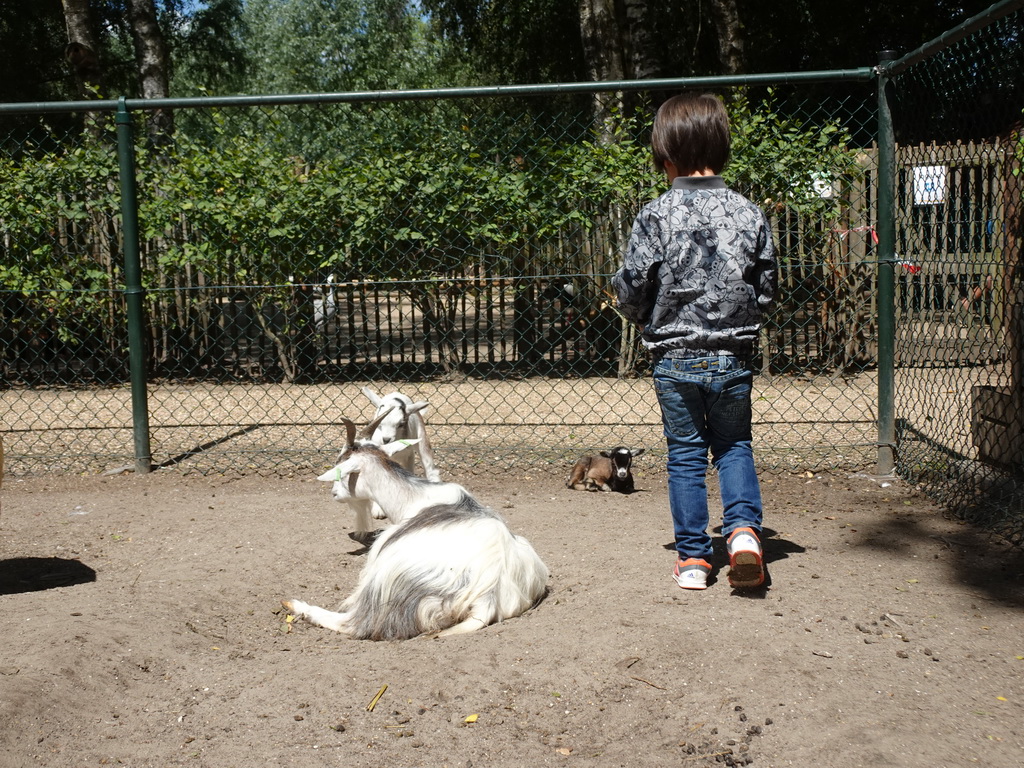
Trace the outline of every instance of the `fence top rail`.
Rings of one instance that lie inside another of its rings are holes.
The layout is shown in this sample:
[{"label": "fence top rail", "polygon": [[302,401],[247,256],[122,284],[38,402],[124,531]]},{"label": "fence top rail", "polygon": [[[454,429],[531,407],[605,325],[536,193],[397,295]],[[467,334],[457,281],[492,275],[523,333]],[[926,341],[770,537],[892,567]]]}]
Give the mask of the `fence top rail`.
[{"label": "fence top rail", "polygon": [[0,104],[0,114],[34,114],[43,113],[117,111],[120,105],[130,111],[198,107],[251,107],[307,104],[385,102],[443,99],[614,92],[619,91],[728,87],[816,82],[871,81],[876,75],[874,67],[851,69],[780,73],[767,73],[723,76],[499,86],[306,94],[250,95],[153,99],[127,98],[56,102],[31,102]]},{"label": "fence top rail", "polygon": [[880,64],[877,70],[890,77],[896,76],[910,67],[953,45],[960,40],[998,20],[1024,7],[1024,0],[1002,0],[929,42],[893,61]]}]

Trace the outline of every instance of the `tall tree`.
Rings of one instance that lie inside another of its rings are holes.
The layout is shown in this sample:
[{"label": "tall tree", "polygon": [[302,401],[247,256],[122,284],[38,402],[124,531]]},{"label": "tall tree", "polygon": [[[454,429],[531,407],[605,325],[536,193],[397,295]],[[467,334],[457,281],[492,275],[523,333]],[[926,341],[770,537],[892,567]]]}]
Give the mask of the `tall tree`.
[{"label": "tall tree", "polygon": [[4,75],[0,80],[0,103],[54,100],[78,95],[68,90],[64,53],[66,28],[61,0],[37,0],[31,3],[20,0],[0,0],[0,70]]},{"label": "tall tree", "polygon": [[421,0],[422,8],[429,12],[430,23],[447,39],[464,50],[475,71],[476,84],[557,82],[585,80],[588,76],[580,32],[579,11],[575,3],[558,0]]},{"label": "tall tree", "polygon": [[95,90],[101,89],[103,78],[99,60],[100,40],[88,0],[62,0],[68,41],[65,50],[65,56],[72,69],[80,97],[87,98],[94,94]]},{"label": "tall tree", "polygon": [[10,0],[0,0],[0,70],[6,75],[0,82],[0,101],[39,101],[93,97],[96,93],[153,97],[171,94],[176,84],[181,95],[193,95],[202,87],[215,93],[238,92],[247,63],[242,41],[241,17],[243,0]]},{"label": "tall tree", "polygon": [[718,46],[718,57],[722,73],[731,75],[741,73],[744,69],[745,62],[744,51],[745,46],[743,29],[738,8],[738,0],[710,0],[710,12],[715,27]]},{"label": "tall tree", "polygon": [[871,66],[884,46],[908,52],[989,6],[993,0],[905,0],[900,3],[877,0],[792,0],[786,3],[765,3],[761,0],[712,0],[696,3],[685,0],[578,0],[574,5],[561,0],[421,0],[432,21],[444,34],[468,51],[479,73],[489,84],[503,82],[559,82],[579,80],[636,79]]},{"label": "tall tree", "polygon": [[428,77],[434,57],[430,42],[425,36],[423,21],[410,13],[405,0],[247,0],[244,13],[252,62],[251,89],[257,92],[332,92],[352,90],[373,90],[420,86]]},{"label": "tall tree", "polygon": [[[578,0],[579,32],[588,74],[593,82],[642,79],[657,76],[661,66],[658,48],[651,43],[648,0]],[[610,98],[604,94],[594,94],[593,112],[596,119],[607,131],[613,128],[612,114],[625,112],[634,106],[626,93],[618,93]]]},{"label": "tall tree", "polygon": [[994,0],[905,0],[895,3],[876,0],[793,0],[783,3],[766,3],[761,0],[735,0],[750,43],[746,51],[748,72],[783,72],[870,66],[877,63],[877,52],[886,49],[906,53],[931,40],[992,5]]},{"label": "tall tree", "polygon": [[250,50],[247,44],[242,0],[208,0],[201,6],[192,6],[188,15],[178,14],[176,23],[170,26],[168,37],[173,62],[171,88],[173,94],[180,96],[187,96],[205,93],[215,95],[235,94],[250,89],[245,79],[251,70]]},{"label": "tall tree", "polygon": [[142,98],[167,98],[169,90],[169,59],[163,33],[157,21],[157,14],[154,0],[127,0],[127,8]]},{"label": "tall tree", "polygon": [[620,3],[615,0],[579,0],[579,11],[580,33],[588,73],[592,81],[610,81],[626,79],[628,68],[628,28]]},{"label": "tall tree", "polygon": [[[128,14],[142,98],[150,99],[167,98],[169,94],[170,62],[163,33],[157,21],[156,8],[153,0],[128,0]],[[150,138],[158,142],[162,137],[172,134],[173,124],[172,112],[160,109],[154,112],[149,122]]]},{"label": "tall tree", "polygon": [[664,56],[662,47],[657,43],[654,33],[657,27],[657,21],[660,7],[653,7],[649,0],[623,0],[625,8],[625,16],[630,43],[629,48],[630,70],[634,79],[644,79],[657,77],[662,74]]}]

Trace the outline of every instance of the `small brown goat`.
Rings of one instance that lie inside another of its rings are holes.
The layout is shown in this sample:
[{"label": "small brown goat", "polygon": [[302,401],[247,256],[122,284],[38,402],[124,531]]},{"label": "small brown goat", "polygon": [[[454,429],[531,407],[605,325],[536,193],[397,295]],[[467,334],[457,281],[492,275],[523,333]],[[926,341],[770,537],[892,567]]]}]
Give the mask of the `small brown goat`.
[{"label": "small brown goat", "polygon": [[632,450],[622,446],[600,452],[600,456],[586,456],[578,460],[571,470],[566,482],[566,487],[572,489],[610,492],[631,493],[635,490],[631,469],[632,459],[644,453],[644,448]]}]

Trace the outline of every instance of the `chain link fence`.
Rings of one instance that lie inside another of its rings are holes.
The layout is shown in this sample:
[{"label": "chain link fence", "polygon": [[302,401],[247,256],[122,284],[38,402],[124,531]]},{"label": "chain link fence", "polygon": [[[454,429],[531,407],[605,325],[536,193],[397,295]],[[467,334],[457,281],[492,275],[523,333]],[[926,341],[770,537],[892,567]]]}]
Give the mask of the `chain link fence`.
[{"label": "chain link fence", "polygon": [[[665,464],[660,418],[636,332],[618,316],[609,288],[637,209],[664,188],[651,167],[647,138],[654,107],[672,93],[693,88],[721,93],[734,117],[734,153],[726,178],[768,212],[779,248],[781,292],[759,342],[754,426],[759,465],[770,470],[874,469],[879,447],[879,376],[896,364],[899,471],[936,487],[957,468],[955,483],[1013,484],[1007,469],[990,470],[991,441],[972,426],[972,410],[1010,412],[984,394],[1017,387],[1010,314],[1019,312],[1017,219],[1020,100],[1020,59],[1019,2],[1016,7],[892,76],[898,99],[896,357],[887,361],[879,337],[879,162],[876,68],[824,73],[441,91],[0,106],[0,406],[9,474],[174,466],[188,470],[311,474],[331,462],[343,433],[341,416],[365,423],[372,410],[362,387],[429,400],[428,422],[442,467],[447,473],[568,467],[577,454],[620,444],[645,448],[644,469],[657,472]],[[917,192],[945,178],[943,201],[923,203]],[[1000,52],[998,73],[981,83],[994,51]],[[960,118],[964,110],[987,117],[975,125]]]},{"label": "chain link fence", "polygon": [[[523,88],[513,95],[458,93],[442,98],[379,97],[367,102],[178,105],[172,138],[147,135],[144,112],[135,113],[139,233],[149,427],[154,462],[218,471],[226,466],[308,472],[335,454],[341,415],[365,421],[371,409],[361,386],[427,399],[436,446],[448,466],[563,464],[577,453],[626,443],[660,453],[660,421],[636,332],[619,317],[609,288],[635,213],[663,182],[652,172],[646,134],[658,90],[558,96]],[[810,101],[800,90],[718,88],[737,111],[736,184],[770,208],[783,262],[780,302],[762,338],[757,428],[765,465],[791,467],[862,466],[873,461],[872,216],[865,193],[870,172],[871,73],[852,85],[844,80],[815,84],[822,94]],[[29,122],[47,145],[10,133],[4,210],[6,261],[4,386],[13,471],[105,469],[131,463],[133,427],[122,250],[126,234],[119,212],[113,114],[77,114],[80,127],[56,136]],[[757,130],[783,131],[800,144],[780,170],[778,145],[758,147]]]},{"label": "chain link fence", "polygon": [[1024,13],[1019,2],[991,8],[980,28],[968,28],[942,42],[941,48],[916,51],[894,66],[894,126],[897,142],[898,191],[895,208],[898,257],[908,266],[899,278],[896,312],[896,407],[899,474],[923,485],[945,507],[1019,544],[1024,543],[1024,346],[1024,276],[1021,259],[1024,138]]}]

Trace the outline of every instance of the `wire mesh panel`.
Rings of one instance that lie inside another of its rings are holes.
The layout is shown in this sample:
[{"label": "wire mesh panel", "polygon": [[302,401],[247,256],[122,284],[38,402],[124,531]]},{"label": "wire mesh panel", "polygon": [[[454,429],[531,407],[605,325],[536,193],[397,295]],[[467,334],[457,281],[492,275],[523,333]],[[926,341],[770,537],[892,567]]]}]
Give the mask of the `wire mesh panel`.
[{"label": "wire mesh panel", "polygon": [[897,362],[898,472],[924,485],[949,508],[1019,543],[1024,541],[1024,389],[1022,347],[1021,198],[1022,122],[1024,111],[1024,12],[1019,7],[901,72],[894,80],[897,103],[894,120],[897,142],[897,245],[903,268],[897,283]]},{"label": "wire mesh panel", "polygon": [[[663,452],[659,417],[638,332],[619,316],[609,287],[637,210],[665,187],[651,166],[647,137],[654,106],[669,93],[538,95],[525,89],[513,96],[189,106],[174,110],[174,134],[153,142],[144,110],[136,112],[140,241],[146,314],[149,426],[154,464],[278,471],[309,470],[329,460],[338,445],[340,416],[365,420],[372,409],[360,389],[400,390],[432,404],[427,414],[438,451],[450,467],[560,465],[576,453],[618,445],[646,446],[653,467]],[[873,461],[875,334],[873,323],[872,93],[870,83],[838,81],[805,86],[718,88],[732,112],[735,145],[727,180],[767,210],[779,246],[780,297],[761,337],[755,427],[764,466],[795,468],[868,465]],[[85,471],[123,466],[132,458],[117,171],[111,115],[99,112],[74,116],[63,134],[23,117],[7,128],[0,207],[5,271],[0,279],[5,317],[3,384],[13,472],[59,467]]]},{"label": "wire mesh panel", "polygon": [[[366,421],[372,409],[363,388],[429,400],[428,421],[442,465],[450,471],[568,466],[577,453],[620,445],[648,448],[640,462],[652,470],[664,464],[662,429],[639,332],[619,315],[610,288],[637,210],[666,187],[651,165],[648,143],[653,110],[668,94],[697,87],[721,94],[732,117],[733,150],[726,181],[766,210],[777,246],[780,290],[757,343],[754,426],[759,465],[769,469],[871,468],[894,414],[878,397],[895,384],[896,468],[953,510],[1022,543],[1024,488],[1024,296],[1021,261],[1024,140],[1024,1],[1006,0],[920,49],[881,67],[892,94],[896,158],[879,134],[875,70],[672,81],[417,92],[61,105],[0,105],[0,417],[9,474],[173,465],[200,471],[314,472],[331,460],[340,441],[340,417]],[[895,265],[877,251],[895,229]],[[137,240],[142,285],[129,284]],[[120,190],[134,176],[138,207]],[[895,312],[895,339],[879,334]],[[896,273],[893,306],[888,306],[890,267]],[[134,145],[125,145],[125,124],[135,128]],[[891,207],[888,177],[895,158]]]},{"label": "wire mesh panel", "polygon": [[12,470],[66,468],[81,456],[102,456],[101,461],[125,463],[132,437],[132,414],[127,391],[120,388],[128,379],[126,328],[122,302],[124,285],[118,219],[117,162],[112,133],[101,129],[92,115],[4,116],[0,123],[3,139],[0,155],[0,314],[0,427],[10,432],[5,443],[13,455]]}]

